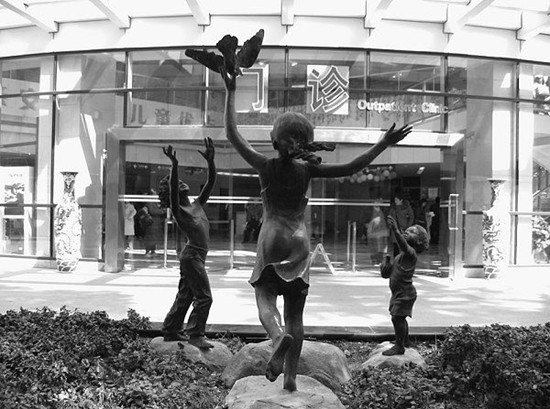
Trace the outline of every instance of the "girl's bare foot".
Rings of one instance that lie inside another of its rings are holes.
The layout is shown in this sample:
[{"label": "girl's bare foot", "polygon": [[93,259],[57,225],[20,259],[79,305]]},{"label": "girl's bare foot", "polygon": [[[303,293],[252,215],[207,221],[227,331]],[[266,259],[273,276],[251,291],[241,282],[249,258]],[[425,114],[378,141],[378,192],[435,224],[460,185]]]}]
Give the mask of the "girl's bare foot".
[{"label": "girl's bare foot", "polygon": [[292,343],[294,339],[290,334],[283,334],[278,337],[274,344],[273,352],[269,361],[268,361],[265,374],[267,379],[274,383],[277,378],[283,371],[285,356],[288,349]]}]

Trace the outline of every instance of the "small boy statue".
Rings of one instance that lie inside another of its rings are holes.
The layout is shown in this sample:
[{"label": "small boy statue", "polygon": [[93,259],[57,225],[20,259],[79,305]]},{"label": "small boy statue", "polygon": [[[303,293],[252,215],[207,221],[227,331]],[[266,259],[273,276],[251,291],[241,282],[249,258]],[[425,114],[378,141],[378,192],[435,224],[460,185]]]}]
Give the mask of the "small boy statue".
[{"label": "small boy statue", "polygon": [[399,248],[399,252],[391,263],[388,255],[380,267],[382,277],[390,279],[389,285],[392,295],[390,301],[389,309],[395,334],[395,345],[382,353],[386,356],[401,355],[405,353],[405,347],[409,347],[409,330],[406,316],[412,317],[412,309],[417,297],[417,293],[412,280],[414,274],[417,261],[417,255],[428,248],[428,236],[426,230],[422,227],[418,225],[414,225],[401,232],[394,218],[388,215],[387,224],[395,236],[397,244]]}]

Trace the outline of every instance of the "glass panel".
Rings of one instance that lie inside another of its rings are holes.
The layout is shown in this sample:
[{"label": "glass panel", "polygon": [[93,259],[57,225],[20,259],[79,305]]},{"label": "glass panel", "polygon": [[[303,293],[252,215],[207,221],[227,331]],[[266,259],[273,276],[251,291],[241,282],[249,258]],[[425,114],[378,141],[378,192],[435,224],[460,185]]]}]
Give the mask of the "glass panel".
[{"label": "glass panel", "polygon": [[370,99],[361,102],[359,107],[366,111],[368,116],[368,127],[373,128],[388,129],[395,122],[398,127],[408,124],[412,124],[415,130],[423,130],[439,132],[444,130],[445,119],[445,115],[448,111],[448,107],[444,105],[445,98],[428,95],[404,95],[370,94]]},{"label": "glass panel", "polygon": [[125,85],[125,54],[121,52],[117,53],[104,53],[90,54],[68,55],[59,55],[58,63],[57,90],[65,91],[74,90],[83,90],[113,88],[123,88]]},{"label": "glass panel", "polygon": [[128,126],[165,125],[196,125],[202,123],[201,91],[165,90],[158,91],[136,92],[130,93],[131,97],[131,103],[128,112]]},{"label": "glass panel", "polygon": [[[277,116],[284,111],[284,94],[283,90],[285,77],[284,50],[278,50],[262,49],[256,62],[252,67],[243,70],[243,75],[237,78],[236,109],[237,114],[236,119],[239,125],[271,125]],[[223,88],[221,77],[218,73],[208,70],[210,91],[208,91],[207,110],[207,124],[213,126],[223,126],[223,120],[225,97],[225,92],[211,88]]]},{"label": "glass panel", "polygon": [[364,127],[366,123],[366,114],[365,110],[360,109],[362,100],[364,102],[364,93],[349,92],[346,96],[347,100],[338,110],[325,112],[323,108],[312,110],[313,103],[311,99],[311,92],[304,90],[293,90],[289,92],[289,102],[288,111],[297,112],[304,114],[314,126],[349,127]]},{"label": "glass panel", "polygon": [[32,102],[22,103],[22,98],[6,98],[2,100],[0,131],[0,179],[3,183],[1,202],[9,205],[0,209],[0,216],[3,220],[0,235],[13,243],[3,251],[31,255],[49,255],[50,215],[49,208],[36,208],[32,205],[39,204],[46,205],[51,203],[50,191],[51,159],[52,102],[50,96],[34,97]]},{"label": "glass panel", "polygon": [[[141,263],[162,265],[164,261],[162,256],[164,248],[164,221],[167,214],[166,209],[159,207],[158,196],[160,181],[170,173],[170,161],[162,154],[161,147],[171,144],[176,151],[179,159],[179,178],[189,185],[191,201],[199,194],[206,181],[207,163],[197,150],[204,150],[204,141],[198,140],[179,143],[175,141],[147,141],[125,144],[124,149],[125,164],[124,168],[125,178],[124,186],[125,200],[133,205],[137,211],[134,220],[135,239],[133,243],[133,249],[127,248],[127,263],[131,263],[135,266]],[[228,269],[230,224],[228,202],[220,202],[220,195],[227,199],[230,184],[225,166],[228,149],[217,144],[216,160],[218,176],[215,188],[204,208],[210,222],[210,249],[207,261],[207,267],[211,264]],[[169,220],[167,231],[167,263],[178,264],[177,254],[186,240],[184,236],[179,234],[177,226]],[[147,211],[154,216],[154,224],[150,226],[142,226],[139,221],[142,215],[144,206],[147,207]],[[156,256],[151,254],[156,251]]]},{"label": "glass panel", "polygon": [[[240,100],[240,109],[237,105],[236,122],[240,125],[272,125],[277,117],[284,112],[284,91],[267,91],[268,98],[265,104],[267,111],[263,109],[259,111],[249,110],[245,105],[243,99],[240,98],[241,93],[237,90],[237,100]],[[208,91],[207,125],[212,126],[223,126],[225,106],[225,91]]]},{"label": "glass panel", "polygon": [[159,125],[202,124],[202,96],[201,87],[204,87],[204,66],[185,56],[185,50],[155,50],[142,52],[134,52],[130,54],[132,69],[132,88],[146,88],[148,91],[132,93],[128,111],[128,122],[129,126]]},{"label": "glass panel", "polygon": [[531,236],[532,240],[532,255],[534,263],[539,264],[550,264],[550,215],[535,215],[531,216],[520,216],[517,224],[526,224],[530,223],[532,227],[532,232]]},{"label": "glass panel", "polygon": [[[550,116],[540,111],[540,104],[520,104],[519,129],[520,134],[518,152],[519,161],[518,166],[518,211],[526,214],[517,217],[517,264],[532,263],[548,263],[550,254],[550,231],[547,226],[550,221]],[[523,240],[524,237],[532,237],[531,241]]]},{"label": "glass panel", "polygon": [[515,63],[511,61],[501,61],[472,58],[448,57],[448,69],[447,88],[448,92],[461,94],[505,97],[515,97]]},{"label": "glass panel", "polygon": [[443,81],[441,73],[441,57],[437,56],[373,52],[370,54],[369,75],[369,88],[374,89],[441,92],[443,88]]},{"label": "glass panel", "polygon": [[[16,59],[4,60],[0,64],[2,75],[1,81],[2,89],[2,94],[6,95],[11,94],[18,94],[26,92],[51,91],[53,82],[53,57],[37,57],[35,58]],[[30,96],[21,98],[21,109],[34,109],[33,107],[37,101],[37,97]]]},{"label": "glass panel", "polygon": [[102,230],[103,222],[103,208],[97,208],[85,206],[81,208],[82,214],[82,226],[83,224],[81,243],[81,253],[83,258],[103,259],[102,238],[103,234]]},{"label": "glass panel", "polygon": [[321,87],[331,87],[331,80],[336,80],[340,83],[344,80],[350,83],[344,86],[349,90],[362,90],[365,86],[365,52],[361,51],[319,50],[298,50],[289,50],[289,85],[294,88],[300,87],[314,89],[317,83],[321,83]]},{"label": "glass panel", "polygon": [[[57,98],[57,104],[59,108],[54,153],[55,158],[54,173],[54,203],[60,201],[63,191],[62,171],[74,171],[78,172],[75,183],[75,196],[78,203],[83,206],[96,205],[101,207],[103,203],[103,190],[102,179],[105,132],[110,128],[122,125],[122,115],[123,97],[112,93],[98,94],[60,94]],[[95,257],[101,245],[101,233],[98,229],[98,222],[101,218],[101,213],[90,209],[83,213],[83,231],[86,232],[83,237],[82,248],[88,253],[82,257]]]},{"label": "glass panel", "polygon": [[530,89],[532,86],[532,94],[523,93],[522,97],[535,99],[537,103],[534,108],[534,112],[540,115],[550,115],[550,65],[544,65],[522,64],[521,66],[520,87],[524,90]]},{"label": "glass panel", "polygon": [[50,256],[50,231],[51,207],[35,207],[18,203],[14,206],[13,202],[17,202],[24,192],[18,191],[18,187],[13,188],[13,183],[9,188],[6,184],[4,197],[5,203],[0,206],[0,232],[3,238],[0,242],[0,253],[5,254],[19,254],[33,256]]}]

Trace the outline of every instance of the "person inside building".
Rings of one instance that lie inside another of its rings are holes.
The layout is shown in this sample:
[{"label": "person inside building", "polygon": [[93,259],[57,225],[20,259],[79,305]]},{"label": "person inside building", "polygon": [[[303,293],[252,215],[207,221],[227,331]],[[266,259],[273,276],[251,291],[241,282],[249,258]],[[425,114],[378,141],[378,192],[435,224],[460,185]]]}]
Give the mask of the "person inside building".
[{"label": "person inside building", "polygon": [[245,207],[246,217],[246,223],[245,228],[243,232],[243,238],[242,243],[247,243],[251,241],[256,242],[258,237],[262,221],[262,214],[263,212],[262,205],[259,203],[248,202]]},{"label": "person inside building", "polygon": [[184,234],[187,239],[183,251],[179,254],[180,268],[180,278],[176,298],[163,323],[164,341],[179,341],[184,339],[179,333],[183,327],[183,323],[189,307],[193,304],[193,309],[189,317],[185,331],[189,338],[188,342],[196,347],[206,349],[214,347],[211,343],[206,340],[205,335],[206,324],[211,306],[213,301],[210,284],[205,267],[205,261],[209,246],[209,221],[203,208],[212,192],[216,178],[216,169],[214,161],[215,149],[211,138],[205,138],[205,151],[198,151],[207,160],[208,166],[207,181],[197,198],[192,203],[189,198],[189,186],[182,181],[178,179],[178,162],[175,151],[170,145],[162,150],[172,163],[170,177],[161,181],[159,192],[159,198],[162,206],[170,208],[177,226]]},{"label": "person inside building", "polygon": [[[395,130],[395,123],[375,145],[348,163],[338,164],[321,164],[321,158],[312,152],[325,148],[313,142],[313,125],[300,113],[286,112],[275,120],[271,134],[272,144],[279,156],[270,158],[254,149],[238,130],[235,117],[236,72],[227,70],[227,64],[219,67],[226,88],[225,125],[227,138],[246,162],[259,173],[264,217],[257,244],[257,256],[250,283],[254,287],[260,320],[273,342],[273,351],[266,368],[266,377],[273,382],[284,371],[283,388],[289,391],[296,391],[296,372],[304,338],[303,313],[309,285],[310,250],[310,238],[306,230],[305,213],[307,202],[306,194],[311,178],[331,178],[351,175],[363,169],[389,146],[400,141],[410,133],[412,129],[409,125]],[[277,307],[277,298],[281,294],[284,299],[285,327],[282,326],[281,315]]]},{"label": "person inside building", "polygon": [[374,205],[370,221],[367,223],[366,227],[367,241],[371,259],[373,265],[379,265],[382,263],[384,254],[387,253],[389,232],[386,223],[386,217],[379,205]]},{"label": "person inside building", "polygon": [[136,216],[137,212],[133,204],[129,202],[124,202],[124,233],[126,240],[126,246],[128,250],[133,250],[134,248],[135,225],[134,218]]},{"label": "person inside building", "polygon": [[440,228],[439,224],[440,220],[440,196],[436,196],[434,203],[430,207],[431,216],[430,233],[430,242],[434,244],[439,244],[439,234]]}]

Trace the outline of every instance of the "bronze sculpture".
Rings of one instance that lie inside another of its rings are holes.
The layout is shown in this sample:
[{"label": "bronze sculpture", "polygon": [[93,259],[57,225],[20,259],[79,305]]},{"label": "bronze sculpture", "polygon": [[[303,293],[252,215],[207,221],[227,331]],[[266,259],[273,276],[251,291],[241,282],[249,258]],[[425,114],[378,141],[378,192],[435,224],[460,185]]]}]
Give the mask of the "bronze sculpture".
[{"label": "bronze sculpture", "polygon": [[216,178],[216,170],[214,162],[215,151],[213,141],[209,138],[205,138],[205,151],[198,151],[208,162],[208,171],[207,182],[196,199],[191,203],[188,196],[189,188],[185,183],[178,179],[178,162],[175,151],[170,145],[163,149],[164,154],[170,159],[172,163],[168,189],[161,184],[159,195],[162,204],[169,205],[178,228],[184,233],[188,240],[179,256],[180,264],[180,279],[176,298],[163,323],[164,341],[179,341],[185,339],[178,333],[182,328],[185,316],[192,302],[194,306],[189,318],[185,331],[189,336],[189,343],[199,348],[210,348],[214,347],[205,338],[204,334],[207,320],[212,302],[212,296],[208,277],[205,268],[205,258],[208,252],[209,238],[209,222],[203,208],[212,191]]},{"label": "bronze sculpture", "polygon": [[[401,140],[413,129],[407,125],[395,131],[395,124],[388,130],[380,141],[366,152],[347,164],[322,164],[320,158],[312,153],[319,150],[334,150],[334,144],[322,144],[313,142],[313,126],[303,115],[289,112],[281,115],[275,121],[271,136],[273,146],[279,157],[270,159],[254,149],[238,131],[235,119],[235,101],[236,79],[240,72],[239,67],[252,66],[260,50],[264,30],[260,31],[246,43],[235,57],[237,38],[226,35],[217,45],[223,56],[189,49],[186,54],[222,75],[226,89],[225,126],[228,139],[245,161],[259,173],[264,212],[262,225],[258,239],[256,264],[250,282],[254,288],[260,321],[273,342],[273,351],[266,368],[266,377],[273,382],[284,371],[283,388],[289,391],[296,391],[296,373],[304,336],[303,313],[309,285],[310,239],[305,226],[306,193],[311,178],[318,177],[330,178],[350,175],[364,168],[388,146]],[[284,297],[284,330],[276,303],[279,294]]]}]

